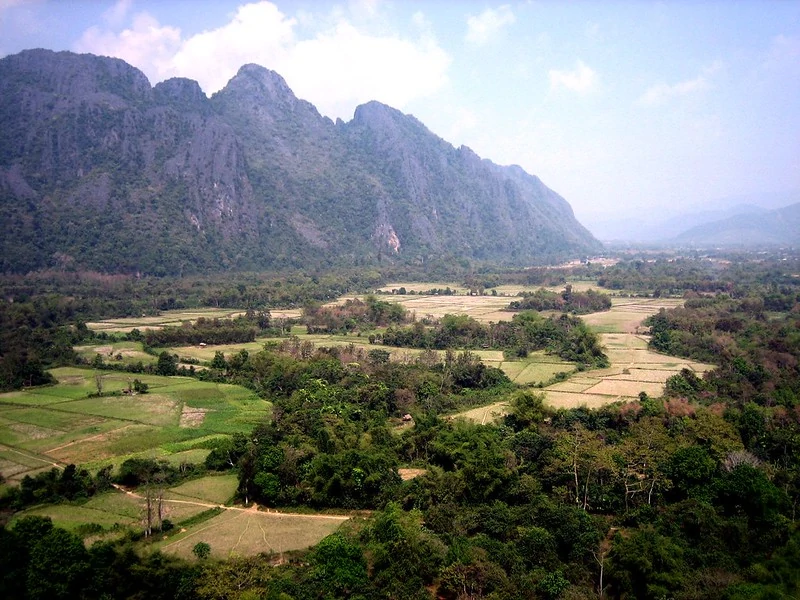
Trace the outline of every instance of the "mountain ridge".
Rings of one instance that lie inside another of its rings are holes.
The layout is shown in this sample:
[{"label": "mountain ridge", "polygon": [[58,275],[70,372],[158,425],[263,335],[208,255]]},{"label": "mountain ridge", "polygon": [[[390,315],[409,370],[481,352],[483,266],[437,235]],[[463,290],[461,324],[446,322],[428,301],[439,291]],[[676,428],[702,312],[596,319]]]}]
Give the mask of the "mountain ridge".
[{"label": "mountain ridge", "polygon": [[736,215],[690,228],[674,238],[674,242],[682,244],[739,246],[748,245],[800,245],[800,202],[780,208]]},{"label": "mountain ridge", "polygon": [[193,79],[173,78],[152,86],[142,72],[118,59],[43,50],[30,50],[0,59],[0,212],[8,227],[0,240],[0,271],[12,272],[57,267],[160,274],[196,271],[274,269],[454,258],[515,264],[539,263],[598,251],[601,245],[576,220],[569,203],[519,167],[501,167],[463,147],[456,149],[415,118],[374,100],[358,107],[351,122],[333,121],[296,96],[278,73],[254,64],[243,65],[226,87],[208,98]]}]

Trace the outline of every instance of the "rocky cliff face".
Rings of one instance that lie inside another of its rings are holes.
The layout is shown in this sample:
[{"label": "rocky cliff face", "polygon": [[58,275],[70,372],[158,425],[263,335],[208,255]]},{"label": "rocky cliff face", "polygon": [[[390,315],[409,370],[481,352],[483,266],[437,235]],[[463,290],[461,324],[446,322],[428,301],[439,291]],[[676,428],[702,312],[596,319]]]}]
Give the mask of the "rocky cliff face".
[{"label": "rocky cliff face", "polygon": [[142,73],[118,59],[35,50],[0,59],[0,213],[6,226],[0,244],[0,269],[20,271],[53,266],[164,273],[225,269],[252,269],[370,263],[379,260],[423,260],[446,255],[521,264],[594,251],[599,245],[576,221],[567,202],[518,167],[498,167],[465,148],[455,149],[414,118],[374,101],[358,108],[351,123],[333,122],[293,94],[280,75],[255,65],[245,65],[223,90],[208,99],[193,80],[172,79],[152,87]]}]

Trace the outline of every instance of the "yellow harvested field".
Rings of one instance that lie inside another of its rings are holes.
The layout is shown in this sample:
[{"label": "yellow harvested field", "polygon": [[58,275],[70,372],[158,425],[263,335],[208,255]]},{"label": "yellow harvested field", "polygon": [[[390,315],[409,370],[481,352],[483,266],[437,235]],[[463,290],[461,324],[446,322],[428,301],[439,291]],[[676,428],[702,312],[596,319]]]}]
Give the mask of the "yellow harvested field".
[{"label": "yellow harvested field", "polygon": [[263,553],[277,553],[308,548],[316,544],[325,537],[333,533],[349,517],[321,515],[293,515],[249,509],[245,510],[228,509],[220,515],[178,534],[157,545],[162,552],[166,552],[185,558],[192,558],[192,548],[199,542],[206,542],[211,546],[211,557],[223,559],[233,556],[247,556]]},{"label": "yellow harvested field", "polygon": [[[226,309],[205,308],[193,310],[179,310],[163,311],[159,316],[148,316],[113,319],[87,323],[88,328],[95,331],[120,332],[129,332],[135,329],[159,329],[166,326],[177,326],[184,322],[195,322],[199,317],[212,318],[233,318],[244,314],[244,310],[236,309]],[[299,311],[276,311],[271,313],[274,317],[286,316],[282,313],[295,313],[299,315]]]},{"label": "yellow harvested field", "polygon": [[642,369],[634,368],[632,369],[627,369],[628,373],[623,372],[618,375],[611,375],[605,378],[608,380],[623,380],[647,382],[652,382],[665,383],[665,375],[669,376],[674,374],[674,370]]},{"label": "yellow harvested field", "polygon": [[604,333],[638,333],[646,329],[641,323],[648,316],[657,313],[660,308],[674,308],[683,304],[683,300],[668,298],[621,298],[613,297],[612,302],[612,310],[589,314],[582,317],[587,324]]},{"label": "yellow harvested field", "polygon": [[597,394],[601,395],[625,397],[636,397],[643,391],[651,396],[659,396],[663,394],[664,388],[664,383],[617,380],[605,379],[596,385],[584,391],[584,395],[593,395]]},{"label": "yellow harvested field", "polygon": [[417,318],[422,318],[431,315],[436,318],[440,318],[447,314],[461,314],[468,315],[481,322],[495,322],[503,320],[510,321],[514,313],[502,310],[509,304],[510,299],[506,297],[482,296],[407,296],[393,296],[387,299],[397,302],[409,311],[416,314]]},{"label": "yellow harvested field", "polygon": [[416,293],[425,292],[432,289],[444,289],[449,288],[459,293],[465,293],[467,290],[463,285],[452,282],[401,282],[397,283],[391,283],[377,289],[380,291],[390,293],[394,290],[398,290],[404,287],[408,293],[412,291]]},{"label": "yellow harvested field", "polygon": [[[668,298],[627,298],[613,297],[611,311],[590,314],[582,317],[599,335],[611,364],[609,368],[574,374],[567,380],[544,388],[546,403],[556,408],[574,408],[582,406],[596,408],[614,402],[636,399],[642,391],[653,397],[662,396],[666,379],[686,368],[701,374],[714,366],[656,353],[648,349],[647,329],[642,323],[646,317],[657,312],[661,308],[670,308],[682,305],[683,300]],[[487,406],[462,412],[457,415],[478,422],[489,422],[507,413],[508,407],[507,402],[500,402]],[[523,383],[522,370],[513,363],[500,363],[515,383]],[[583,290],[595,287],[587,282],[575,282],[572,289]],[[485,313],[473,308],[472,314],[491,314],[492,304],[487,302]]]},{"label": "yellow harvested field", "polygon": [[547,390],[566,392],[584,392],[601,381],[599,379],[588,382],[580,382],[570,379],[570,380],[558,383],[548,387]]},{"label": "yellow harvested field", "polygon": [[625,399],[618,396],[604,396],[592,394],[563,392],[550,391],[552,390],[545,390],[546,403],[555,408],[577,408],[583,406],[589,408],[598,408],[617,401]]}]

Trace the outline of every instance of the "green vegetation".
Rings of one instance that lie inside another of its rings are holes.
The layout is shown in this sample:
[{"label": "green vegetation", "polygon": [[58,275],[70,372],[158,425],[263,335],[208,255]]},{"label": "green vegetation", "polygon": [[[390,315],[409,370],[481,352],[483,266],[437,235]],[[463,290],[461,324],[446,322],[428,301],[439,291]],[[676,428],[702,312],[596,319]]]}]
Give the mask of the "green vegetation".
[{"label": "green vegetation", "polygon": [[[274,339],[264,346],[211,347],[193,377],[134,374],[118,372],[61,367],[49,371],[59,382],[0,394],[0,467],[7,476],[2,498],[10,518],[0,530],[1,591],[4,597],[246,598],[588,598],[712,600],[794,597],[800,593],[800,534],[795,515],[800,496],[800,335],[800,278],[760,256],[759,261],[735,267],[747,275],[735,290],[676,299],[614,297],[613,310],[579,317],[521,312],[502,323],[460,314],[409,322],[406,306],[370,297],[325,308],[309,303],[303,317],[316,334]],[[158,351],[153,368],[175,372],[180,368],[172,350]],[[413,350],[405,355],[391,354],[387,341]],[[486,274],[486,283],[502,283],[508,273]],[[590,395],[599,399],[592,410],[579,404]],[[69,331],[68,323],[55,320],[54,331]],[[98,347],[82,333],[79,347]],[[482,412],[470,422],[454,415]],[[623,263],[616,272],[633,272],[638,268]],[[542,391],[530,384],[546,380]]]},{"label": "green vegetation", "polygon": [[607,358],[600,347],[598,338],[580,319],[566,315],[555,318],[545,318],[531,311],[513,315],[511,322],[505,321],[483,325],[474,319],[465,315],[447,315],[427,329],[421,322],[406,328],[389,327],[383,334],[375,335],[375,341],[391,346],[437,349],[456,347],[467,348],[492,348],[504,350],[511,356],[524,357],[531,351],[546,350],[566,360],[581,364],[602,367],[607,366]]},{"label": "green vegetation", "polygon": [[346,333],[358,330],[367,330],[379,327],[410,322],[412,318],[401,305],[382,300],[370,295],[363,301],[356,299],[349,299],[340,305],[325,307],[313,304],[306,305],[303,310],[303,320],[309,333],[321,332],[338,333]]},{"label": "green vegetation", "polygon": [[584,292],[573,291],[572,286],[568,284],[563,292],[559,294],[543,289],[538,290],[532,293],[524,292],[520,294],[524,299],[510,302],[508,309],[513,311],[528,310],[544,311],[550,310],[580,314],[609,310],[612,305],[611,297],[591,289]]},{"label": "green vegetation", "polygon": [[[51,467],[56,460],[62,466],[70,463],[81,464],[91,469],[98,469],[108,464],[119,465],[126,459],[139,456],[168,458],[174,456],[179,465],[182,460],[179,455],[198,448],[205,456],[210,450],[209,446],[233,434],[251,430],[268,413],[270,405],[244,388],[187,378],[140,375],[138,387],[147,386],[147,393],[136,392],[136,380],[133,375],[65,367],[52,370],[59,384],[0,395],[0,444],[4,445],[6,464],[0,463],[4,473],[18,482],[27,473],[42,467]],[[102,395],[97,395],[97,380],[103,388]]]}]

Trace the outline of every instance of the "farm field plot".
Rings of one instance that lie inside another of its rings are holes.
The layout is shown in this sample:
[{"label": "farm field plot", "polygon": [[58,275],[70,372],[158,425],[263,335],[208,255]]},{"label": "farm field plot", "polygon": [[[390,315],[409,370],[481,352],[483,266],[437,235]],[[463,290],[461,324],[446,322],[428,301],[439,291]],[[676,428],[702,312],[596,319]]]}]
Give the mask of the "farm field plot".
[{"label": "farm field plot", "polygon": [[131,317],[99,321],[87,323],[87,327],[93,331],[120,332],[126,333],[136,329],[157,329],[166,326],[177,326],[184,322],[193,322],[202,317],[207,318],[232,318],[244,314],[243,310],[207,308],[200,309],[163,311],[160,315],[154,316]]},{"label": "farm field plot", "polygon": [[135,524],[138,520],[138,514],[134,516],[123,515],[82,505],[59,504],[55,505],[38,506],[21,512],[16,515],[14,520],[27,516],[34,516],[49,517],[55,525],[73,531],[82,525],[94,523],[107,528],[117,525],[127,526]]},{"label": "farm field plot", "polygon": [[212,557],[223,559],[235,555],[247,556],[260,553],[277,552],[304,549],[312,546],[334,531],[350,517],[342,516],[316,515],[294,515],[248,509],[229,509],[219,515],[193,527],[156,545],[161,551],[177,555],[184,558],[192,558],[192,548],[200,541],[210,544]]},{"label": "farm field plot", "polygon": [[400,304],[409,311],[416,314],[417,318],[422,318],[428,315],[439,318],[447,314],[462,314],[467,315],[481,322],[495,322],[503,320],[510,321],[514,313],[503,311],[510,301],[508,297],[494,296],[407,296],[394,296],[390,299]]},{"label": "farm field plot", "polygon": [[270,340],[274,340],[279,338],[261,338],[252,342],[201,346],[197,345],[193,346],[183,346],[164,348],[164,350],[182,357],[204,361],[211,361],[217,351],[221,352],[227,357],[237,353],[243,350],[247,350],[249,354],[255,353],[263,349],[264,343]]},{"label": "farm field plot", "polygon": [[129,457],[167,458],[176,461],[202,461],[209,450],[197,447],[205,440],[238,432],[246,433],[269,414],[270,404],[240,386],[202,382],[189,378],[139,375],[150,387],[151,393],[131,396],[121,395],[88,396],[97,392],[96,377],[101,377],[103,393],[118,392],[128,387],[132,375],[73,368],[62,368],[51,371],[60,382],[56,385],[0,395],[0,473],[12,482],[44,468],[72,463],[95,469],[107,464],[118,465]]},{"label": "farm field plot", "polygon": [[[209,519],[188,526],[177,534],[155,544],[155,548],[187,558],[192,558],[191,550],[198,541],[205,541],[211,545],[213,557],[226,558],[233,554],[251,555],[263,552],[280,552],[308,548],[333,532],[350,517],[335,515],[304,515],[262,511],[252,508],[224,507],[221,513]],[[94,497],[81,504],[65,504],[37,506],[16,514],[14,520],[30,515],[47,516],[58,526],[73,530],[84,524],[95,523],[108,529],[114,526],[136,526],[141,523],[144,515],[145,501],[138,493],[113,490]],[[169,489],[164,496],[164,516],[180,528],[184,521],[230,500],[238,484],[236,475],[225,474],[192,480]]]},{"label": "farm field plot", "polygon": [[557,409],[562,408],[574,408],[584,406],[591,409],[598,408],[623,399],[619,396],[607,396],[596,394],[561,392],[545,390],[546,403],[550,406]]},{"label": "farm field plot", "polygon": [[208,502],[218,504],[223,504],[229,501],[235,494],[238,484],[238,477],[234,474],[227,474],[205,477],[189,481],[178,486],[170,489],[171,496],[177,499],[184,498],[196,499],[200,501]]},{"label": "farm field plot", "polygon": [[[700,373],[712,369],[712,365],[657,353],[648,349],[648,337],[641,333],[645,329],[642,323],[646,317],[657,312],[662,307],[669,308],[681,305],[683,300],[667,298],[650,299],[630,298],[613,298],[611,311],[590,314],[582,317],[599,335],[611,364],[609,368],[575,374],[568,380],[554,384],[543,389],[547,404],[557,408],[573,408],[581,406],[596,408],[613,402],[635,400],[641,392],[656,397],[662,395],[666,380],[684,368]],[[505,401],[491,405],[465,411],[457,415],[480,422],[491,421],[507,413],[509,407]],[[518,378],[511,378],[520,383]]]},{"label": "farm field plot", "polygon": [[[163,311],[160,315],[111,319],[95,322],[87,323],[87,327],[94,331],[104,331],[110,333],[128,333],[134,329],[158,329],[168,326],[178,326],[185,322],[194,322],[201,317],[209,319],[230,319],[245,314],[244,309],[219,309],[210,307],[206,308],[187,310],[173,310]],[[272,318],[298,318],[302,312],[298,309],[275,309],[270,311]]]},{"label": "farm field plot", "polygon": [[666,298],[626,298],[612,297],[612,310],[583,315],[582,319],[598,333],[636,334],[643,329],[642,321],[647,317],[658,312],[660,308],[672,308],[684,305],[682,299]]},{"label": "farm field plot", "polygon": [[105,362],[129,365],[140,362],[145,365],[155,363],[158,359],[154,356],[143,351],[142,342],[126,341],[117,341],[113,342],[99,342],[95,344],[79,345],[73,348],[78,355],[89,363],[98,355],[102,357]]},{"label": "farm field plot", "polygon": [[[145,509],[145,501],[137,494],[114,490],[96,496],[81,504],[62,504],[37,506],[16,514],[14,520],[30,515],[46,516],[51,518],[56,525],[72,530],[83,524],[95,523],[108,528],[116,524],[123,526],[135,525],[141,522]],[[179,495],[171,497],[172,491],[168,490],[165,496],[163,508],[163,516],[177,524],[208,509],[212,504],[198,500],[180,499]]]}]

